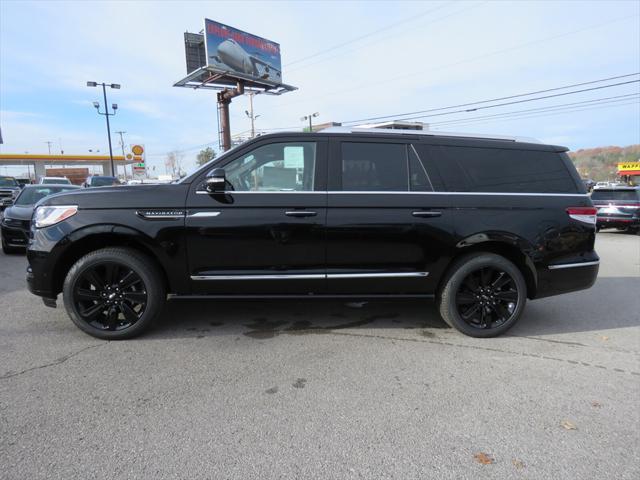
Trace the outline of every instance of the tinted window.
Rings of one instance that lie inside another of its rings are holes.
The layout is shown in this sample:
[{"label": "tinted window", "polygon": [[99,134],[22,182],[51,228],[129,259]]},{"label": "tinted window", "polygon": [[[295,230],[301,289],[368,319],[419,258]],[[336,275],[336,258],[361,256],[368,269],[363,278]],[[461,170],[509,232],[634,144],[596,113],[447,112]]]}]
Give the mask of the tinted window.
[{"label": "tinted window", "polygon": [[235,159],[224,167],[227,180],[235,191],[313,191],[314,183],[316,148],[315,142],[297,142],[295,143],[278,143],[261,146],[247,154]]},{"label": "tinted window", "polygon": [[625,201],[629,201],[636,202],[640,201],[640,191],[636,190],[611,190],[595,189],[590,196],[594,200],[602,200]]},{"label": "tinted window", "polygon": [[409,180],[408,176],[406,146],[401,144],[369,143],[343,142],[341,146],[342,160],[342,190],[347,191],[408,191]]},{"label": "tinted window", "polygon": [[65,187],[43,186],[41,187],[26,187],[18,197],[15,203],[17,205],[33,205],[43,198],[56,193],[78,189],[78,187]]},{"label": "tinted window", "polygon": [[91,177],[90,184],[90,185],[95,187],[102,186],[110,186],[114,185],[118,183],[117,179],[114,177]]},{"label": "tinted window", "polygon": [[424,165],[420,158],[418,156],[413,146],[408,146],[409,161],[410,183],[410,189],[413,191],[433,191],[433,187],[430,180]]},{"label": "tinted window", "polygon": [[0,177],[0,187],[10,187],[19,186],[15,179],[12,177]]},{"label": "tinted window", "polygon": [[430,151],[447,191],[545,193],[577,193],[577,187],[559,154],[552,152],[488,148],[441,146],[431,146]]}]

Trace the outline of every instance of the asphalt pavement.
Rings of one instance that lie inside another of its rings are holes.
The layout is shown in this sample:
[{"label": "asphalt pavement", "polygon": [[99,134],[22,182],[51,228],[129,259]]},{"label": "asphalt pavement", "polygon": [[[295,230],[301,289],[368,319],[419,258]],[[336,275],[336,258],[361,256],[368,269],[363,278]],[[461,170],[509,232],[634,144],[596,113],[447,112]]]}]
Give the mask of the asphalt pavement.
[{"label": "asphalt pavement", "polygon": [[146,336],[132,341],[104,342],[85,335],[73,325],[62,308],[49,309],[27,292],[24,282],[25,257],[0,255],[0,479],[312,479],[390,478],[401,479],[640,479],[640,236],[600,232],[596,248],[602,259],[599,279],[590,290],[529,302],[522,320],[508,334],[496,339],[470,339],[446,327],[430,302],[404,300],[358,304],[312,301],[224,302],[179,300],[169,303],[161,322]]}]

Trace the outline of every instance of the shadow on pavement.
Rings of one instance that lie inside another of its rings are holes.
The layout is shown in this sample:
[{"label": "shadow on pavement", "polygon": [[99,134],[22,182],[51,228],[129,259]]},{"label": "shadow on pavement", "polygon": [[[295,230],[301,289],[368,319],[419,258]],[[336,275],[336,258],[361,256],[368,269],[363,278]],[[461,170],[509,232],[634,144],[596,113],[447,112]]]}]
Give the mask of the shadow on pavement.
[{"label": "shadow on pavement", "polygon": [[[442,320],[434,303],[427,300],[396,300],[346,303],[342,300],[308,300],[235,301],[227,300],[176,300],[169,302],[159,323],[146,337],[165,338],[242,334],[257,339],[271,338],[281,334],[325,333],[331,330],[351,328],[398,329],[444,329],[449,328]],[[514,336],[536,336],[584,332],[636,326],[640,326],[640,295],[629,297],[630,292],[640,292],[640,278],[628,277],[607,277],[598,279],[595,286],[588,290],[528,302],[524,315],[516,326],[505,335]]]}]

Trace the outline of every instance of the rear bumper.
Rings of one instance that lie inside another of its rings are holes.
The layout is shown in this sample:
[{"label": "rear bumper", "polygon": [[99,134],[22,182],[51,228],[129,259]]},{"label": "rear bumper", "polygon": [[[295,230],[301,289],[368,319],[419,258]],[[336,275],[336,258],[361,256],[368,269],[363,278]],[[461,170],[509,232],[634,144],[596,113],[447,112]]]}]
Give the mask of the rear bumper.
[{"label": "rear bumper", "polygon": [[590,288],[596,281],[599,269],[600,260],[597,253],[593,252],[589,255],[575,260],[549,264],[546,268],[538,270],[538,290],[535,298],[541,298]]},{"label": "rear bumper", "polygon": [[628,217],[612,216],[598,216],[596,224],[598,228],[617,228],[640,227],[640,217],[634,217],[626,216]]}]

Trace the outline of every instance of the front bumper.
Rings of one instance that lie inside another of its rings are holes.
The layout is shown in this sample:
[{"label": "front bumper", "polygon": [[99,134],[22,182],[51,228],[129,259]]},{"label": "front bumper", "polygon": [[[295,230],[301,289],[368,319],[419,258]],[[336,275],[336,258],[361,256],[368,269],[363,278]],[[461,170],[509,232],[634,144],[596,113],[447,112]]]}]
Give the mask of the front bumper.
[{"label": "front bumper", "polygon": [[0,228],[1,229],[2,237],[7,245],[11,247],[21,247],[26,248],[28,244],[28,232],[19,227],[7,226],[4,222]]}]

